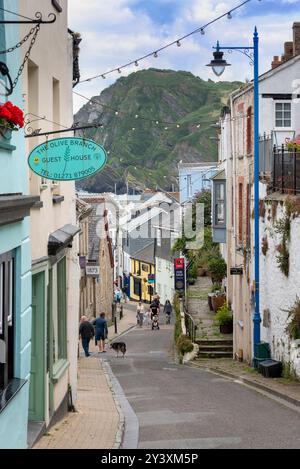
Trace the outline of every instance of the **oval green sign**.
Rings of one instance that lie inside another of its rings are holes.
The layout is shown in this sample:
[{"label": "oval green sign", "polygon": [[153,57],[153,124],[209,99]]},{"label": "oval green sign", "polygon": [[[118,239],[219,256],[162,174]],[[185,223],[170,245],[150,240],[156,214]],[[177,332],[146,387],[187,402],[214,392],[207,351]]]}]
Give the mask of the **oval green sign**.
[{"label": "oval green sign", "polygon": [[50,140],[36,147],[30,154],[28,158],[28,164],[32,171],[38,175],[46,179],[62,181],[66,181],[83,179],[89,177],[102,170],[106,163],[107,157],[106,153],[103,147],[92,140],[78,137],[71,137],[69,138],[61,138]]}]

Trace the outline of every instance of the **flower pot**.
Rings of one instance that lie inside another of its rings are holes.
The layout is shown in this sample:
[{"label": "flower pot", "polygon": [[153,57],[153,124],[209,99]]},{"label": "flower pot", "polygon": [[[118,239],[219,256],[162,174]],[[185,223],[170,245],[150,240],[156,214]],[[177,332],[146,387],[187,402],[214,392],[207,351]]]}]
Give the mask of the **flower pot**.
[{"label": "flower pot", "polygon": [[224,294],[220,294],[222,295],[216,295],[212,297],[212,306],[214,311],[217,312],[218,309],[223,306],[226,301],[226,295]]},{"label": "flower pot", "polygon": [[208,296],[208,304],[210,311],[214,311],[214,309],[212,303],[212,298],[215,296],[214,293],[209,293]]},{"label": "flower pot", "polygon": [[233,332],[233,322],[230,323],[218,326],[220,327],[220,333],[225,334],[232,334]]},{"label": "flower pot", "polygon": [[10,140],[12,135],[12,129],[8,128],[4,126],[0,126],[0,139],[5,140]]},{"label": "flower pot", "polygon": [[206,276],[206,274],[207,270],[203,267],[199,267],[197,271],[197,275],[200,277]]}]

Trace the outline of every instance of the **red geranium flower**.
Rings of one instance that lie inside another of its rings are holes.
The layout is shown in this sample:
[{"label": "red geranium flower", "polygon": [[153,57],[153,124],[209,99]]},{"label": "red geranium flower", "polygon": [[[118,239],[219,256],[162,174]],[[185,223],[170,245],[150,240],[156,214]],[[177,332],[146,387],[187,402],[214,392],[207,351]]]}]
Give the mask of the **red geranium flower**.
[{"label": "red geranium flower", "polygon": [[4,121],[4,123],[6,122],[12,130],[17,130],[16,126],[17,127],[22,128],[24,125],[24,115],[22,110],[16,106],[15,106],[9,101],[4,104],[0,106],[0,120]]}]

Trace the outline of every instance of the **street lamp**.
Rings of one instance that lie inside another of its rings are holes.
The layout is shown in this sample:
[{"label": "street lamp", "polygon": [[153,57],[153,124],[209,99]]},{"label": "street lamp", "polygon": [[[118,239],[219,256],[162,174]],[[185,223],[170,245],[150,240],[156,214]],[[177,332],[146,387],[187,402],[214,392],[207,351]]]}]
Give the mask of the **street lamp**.
[{"label": "street lamp", "polygon": [[260,247],[259,236],[259,55],[258,51],[259,43],[257,28],[255,27],[252,46],[224,47],[220,47],[219,42],[217,42],[216,51],[214,54],[214,58],[208,66],[212,67],[215,74],[219,76],[224,72],[225,67],[229,65],[223,58],[222,50],[237,51],[248,57],[254,67],[254,78],[253,82],[254,86],[254,243],[255,265],[255,310],[253,318],[254,327],[253,328],[253,334],[254,358],[255,356],[255,345],[260,342],[260,322],[261,324],[260,308],[259,281],[260,283],[259,254]]},{"label": "street lamp", "polygon": [[221,52],[220,48],[219,41],[217,41],[216,51],[213,53],[214,59],[206,66],[212,67],[212,69],[216,76],[221,76],[225,70],[226,67],[231,65],[226,62],[223,58],[224,53],[222,52]]}]

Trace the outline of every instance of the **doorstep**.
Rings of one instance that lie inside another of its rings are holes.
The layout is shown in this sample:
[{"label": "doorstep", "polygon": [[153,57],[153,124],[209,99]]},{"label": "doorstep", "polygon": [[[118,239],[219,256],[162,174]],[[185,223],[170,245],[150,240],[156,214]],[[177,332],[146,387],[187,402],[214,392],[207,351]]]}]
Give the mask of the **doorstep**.
[{"label": "doorstep", "polygon": [[33,446],[44,433],[46,429],[46,425],[45,422],[33,421],[29,421],[28,423],[27,438],[28,449],[31,449]]}]

